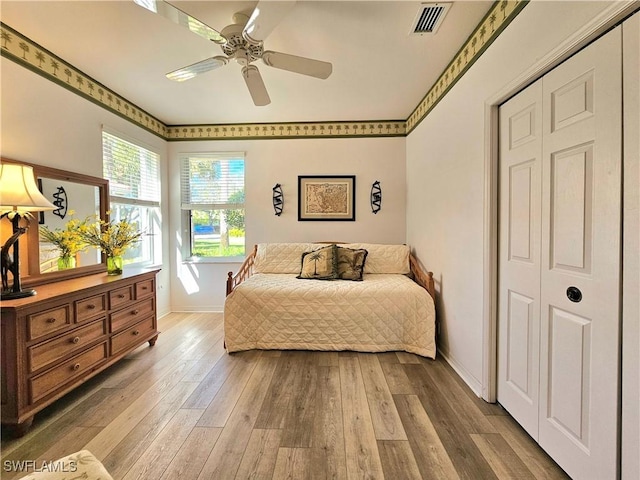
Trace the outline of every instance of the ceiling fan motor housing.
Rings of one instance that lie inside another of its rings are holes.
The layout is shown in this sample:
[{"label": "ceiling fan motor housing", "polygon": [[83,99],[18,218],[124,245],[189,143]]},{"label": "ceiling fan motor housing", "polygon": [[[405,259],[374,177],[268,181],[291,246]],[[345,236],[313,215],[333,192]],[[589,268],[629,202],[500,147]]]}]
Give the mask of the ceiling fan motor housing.
[{"label": "ceiling fan motor housing", "polygon": [[226,55],[235,59],[240,65],[246,65],[255,61],[261,58],[263,53],[263,43],[255,44],[247,42],[242,34],[244,27],[242,24],[233,24],[224,28],[221,33],[227,38],[227,42],[220,47]]}]

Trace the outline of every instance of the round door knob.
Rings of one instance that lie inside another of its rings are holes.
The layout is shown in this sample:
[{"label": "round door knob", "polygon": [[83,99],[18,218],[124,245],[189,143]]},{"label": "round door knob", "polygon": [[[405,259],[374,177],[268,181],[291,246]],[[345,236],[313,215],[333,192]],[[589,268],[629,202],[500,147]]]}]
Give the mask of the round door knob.
[{"label": "round door knob", "polygon": [[582,299],[582,292],[578,288],[574,286],[571,286],[567,288],[566,294],[569,300],[575,303],[579,303]]},{"label": "round door knob", "polygon": [[46,321],[51,324],[56,322],[56,318],[52,317],[50,319],[49,317]]},{"label": "round door knob", "polygon": [[87,308],[91,310],[96,308],[97,307],[93,304],[89,304],[88,303]]},{"label": "round door knob", "polygon": [[131,333],[135,336],[136,336],[140,334],[141,333],[137,330],[136,330]]},{"label": "round door knob", "polygon": [[118,298],[125,298],[125,295],[124,294],[120,294],[119,293]]},{"label": "round door knob", "polygon": [[73,365],[72,368],[75,372],[76,371],[80,368],[80,364],[78,363],[77,363]]},{"label": "round door knob", "polygon": [[139,312],[139,310],[137,309],[135,309],[131,311],[132,316],[133,315],[137,315]]},{"label": "round door knob", "polygon": [[78,336],[74,337],[72,340],[72,343],[76,344],[80,341],[80,337],[76,337]]}]

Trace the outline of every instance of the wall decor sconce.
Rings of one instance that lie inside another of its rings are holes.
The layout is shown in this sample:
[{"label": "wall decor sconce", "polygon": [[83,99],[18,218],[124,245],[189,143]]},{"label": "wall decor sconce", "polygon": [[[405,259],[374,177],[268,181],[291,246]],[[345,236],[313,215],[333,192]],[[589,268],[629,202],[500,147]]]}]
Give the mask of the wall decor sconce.
[{"label": "wall decor sconce", "polygon": [[380,182],[376,180],[372,185],[371,192],[371,200],[370,198],[372,211],[375,215],[381,210],[382,198],[382,194],[381,189]]},{"label": "wall decor sconce", "polygon": [[278,182],[273,188],[273,205],[276,217],[282,215],[284,201],[282,187]]}]

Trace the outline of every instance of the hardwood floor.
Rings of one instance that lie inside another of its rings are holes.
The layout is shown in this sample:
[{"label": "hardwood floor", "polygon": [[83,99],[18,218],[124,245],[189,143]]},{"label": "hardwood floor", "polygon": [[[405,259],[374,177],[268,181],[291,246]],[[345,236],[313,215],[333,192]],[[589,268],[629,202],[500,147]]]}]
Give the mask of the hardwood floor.
[{"label": "hardwood floor", "polygon": [[159,319],[161,334],[155,347],[144,346],[37,415],[30,433],[19,439],[2,436],[2,478],[11,479],[25,474],[7,471],[8,460],[52,460],[84,448],[100,459],[115,479],[323,479],[327,478],[448,479],[558,479],[567,477],[500,406],[488,404],[477,398],[443,359],[430,360],[406,353],[367,354],[350,352],[252,351],[228,355],[223,349],[222,314],[200,313],[175,313]]}]

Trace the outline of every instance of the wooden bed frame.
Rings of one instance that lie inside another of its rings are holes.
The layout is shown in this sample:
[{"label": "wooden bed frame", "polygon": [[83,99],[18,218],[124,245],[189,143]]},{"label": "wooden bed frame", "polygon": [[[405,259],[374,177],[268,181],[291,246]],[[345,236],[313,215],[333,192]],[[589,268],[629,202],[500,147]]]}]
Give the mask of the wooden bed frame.
[{"label": "wooden bed frame", "polygon": [[[253,269],[256,253],[257,255],[257,244],[253,249],[245,259],[237,274],[234,275],[233,272],[228,272],[228,276],[226,284],[226,295],[228,295],[241,283],[254,274]],[[425,272],[420,266],[415,256],[410,253],[410,275],[412,279],[429,293],[435,302],[435,290],[433,277],[433,273],[429,271]],[[339,244],[342,242],[316,242],[320,244],[331,243]]]}]

